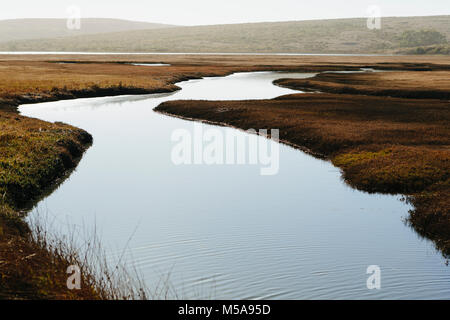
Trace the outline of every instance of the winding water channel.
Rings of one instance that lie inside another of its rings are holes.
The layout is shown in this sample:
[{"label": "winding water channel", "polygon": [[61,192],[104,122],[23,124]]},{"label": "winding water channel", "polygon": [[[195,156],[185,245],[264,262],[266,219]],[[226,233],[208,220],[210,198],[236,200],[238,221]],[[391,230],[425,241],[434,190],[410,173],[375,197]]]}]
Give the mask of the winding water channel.
[{"label": "winding water channel", "polygon": [[[152,109],[166,100],[191,99],[226,100],[231,99],[267,99],[296,91],[272,85],[274,79],[288,77],[308,77],[312,74],[287,74],[271,72],[235,73],[231,76],[188,81],[177,84],[183,89],[177,93],[69,100],[20,106],[20,112],[24,115],[50,121],[62,121],[84,129],[93,134],[94,142],[70,177],[49,196],[38,204],[31,214],[48,213],[55,218],[55,228],[70,224],[96,227],[111,257],[119,255],[125,247],[132,254],[126,256],[144,276],[150,288],[170,272],[170,281],[180,297],[187,298],[251,299],[267,298],[276,299],[383,299],[450,298],[450,274],[444,260],[429,241],[420,238],[404,221],[410,208],[396,196],[364,193],[351,188],[342,181],[340,171],[332,165],[285,145],[280,145],[279,173],[271,176],[260,176],[260,166],[250,165],[175,165],[171,160],[173,130],[184,129],[193,132],[195,123],[162,115]],[[369,290],[366,285],[368,265],[378,265],[381,269],[381,289]],[[224,132],[236,129],[216,127]]]}]

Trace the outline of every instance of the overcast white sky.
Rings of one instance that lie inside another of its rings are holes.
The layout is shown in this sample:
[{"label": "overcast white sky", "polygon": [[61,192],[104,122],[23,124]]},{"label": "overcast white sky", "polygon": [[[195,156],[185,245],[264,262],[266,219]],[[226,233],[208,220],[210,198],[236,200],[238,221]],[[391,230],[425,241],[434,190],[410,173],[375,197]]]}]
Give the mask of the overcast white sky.
[{"label": "overcast white sky", "polygon": [[430,0],[426,1],[408,0],[310,0],[190,0],[128,0],[124,1],[110,0],[11,0],[4,3],[0,12],[0,20],[22,18],[67,18],[66,8],[72,5],[81,7],[82,17],[94,17],[115,18],[172,24],[187,25],[221,24],[230,23],[272,21],[302,20],[330,18],[363,17],[367,16],[367,8],[372,5],[378,5],[381,9],[382,16],[398,16],[439,15],[450,14],[450,0]]}]

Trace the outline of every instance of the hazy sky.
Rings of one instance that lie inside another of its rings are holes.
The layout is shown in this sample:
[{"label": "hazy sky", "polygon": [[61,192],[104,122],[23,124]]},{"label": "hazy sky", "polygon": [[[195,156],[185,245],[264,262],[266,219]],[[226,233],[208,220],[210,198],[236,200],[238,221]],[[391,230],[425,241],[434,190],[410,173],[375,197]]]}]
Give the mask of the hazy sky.
[{"label": "hazy sky", "polygon": [[38,1],[28,0],[15,0],[6,2],[0,12],[0,19],[31,18],[67,18],[67,7],[75,5],[81,8],[82,17],[103,17],[186,25],[214,24],[248,22],[273,21],[300,20],[327,18],[362,17],[367,16],[367,8],[372,5],[380,6],[382,16],[405,16],[450,14],[450,0],[430,0],[426,1],[410,0],[310,0],[221,0],[128,0],[124,1],[100,0],[42,0]]}]

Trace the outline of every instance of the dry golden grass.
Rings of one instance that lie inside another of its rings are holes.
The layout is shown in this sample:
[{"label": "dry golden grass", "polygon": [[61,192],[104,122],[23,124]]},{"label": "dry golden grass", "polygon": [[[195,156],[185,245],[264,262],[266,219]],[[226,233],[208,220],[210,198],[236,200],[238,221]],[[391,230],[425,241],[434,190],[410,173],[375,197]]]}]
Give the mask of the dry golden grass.
[{"label": "dry golden grass", "polygon": [[[92,141],[92,137],[85,131],[60,123],[55,124],[20,116],[12,112],[0,111],[0,298],[9,299],[129,299],[146,297],[147,292],[141,286],[138,274],[133,274],[132,281],[129,280],[128,270],[121,265],[113,269],[108,266],[106,257],[95,234],[86,239],[81,239],[89,245],[80,249],[71,239],[76,238],[68,234],[61,236],[47,233],[47,227],[41,215],[30,226],[22,220],[20,210],[28,207],[64,180],[75,166],[79,158]],[[68,275],[66,271],[69,265],[76,265],[80,267],[82,277],[81,290],[68,290],[66,283]]]},{"label": "dry golden grass", "polygon": [[198,54],[191,55],[187,54],[141,54],[137,55],[129,54],[110,54],[106,55],[98,54],[45,54],[41,55],[31,54],[10,54],[6,55],[0,55],[0,61],[26,61],[43,62],[50,61],[54,62],[61,61],[82,61],[90,63],[133,62],[153,62],[157,63],[161,62],[175,65],[226,66],[258,66],[262,65],[273,66],[306,66],[329,65],[343,66],[344,65],[366,65],[405,66],[409,65],[419,67],[427,66],[450,65],[449,56],[425,56],[421,55],[397,56],[334,56],[312,55],[301,56],[289,55],[243,55],[209,54],[206,55]]},{"label": "dry golden grass", "polygon": [[[55,26],[51,30],[45,29],[39,32],[29,25],[24,32],[17,32],[24,29],[23,22],[11,30],[7,30],[10,23],[1,24],[0,40],[3,32],[9,39],[17,37],[18,33],[26,40],[7,42],[0,42],[0,51],[58,51],[135,52],[264,52],[317,53],[393,53],[405,47],[414,47],[446,43],[445,37],[450,38],[450,16],[407,17],[383,17],[383,30],[369,30],[365,18],[298,21],[251,23],[224,25],[194,26],[152,30],[140,30],[120,32],[89,34],[93,26],[89,23],[82,22],[83,29],[71,33],[72,37],[57,37],[54,32],[62,31]],[[419,35],[414,32],[431,29],[436,31]],[[40,33],[40,39],[32,39],[34,33]],[[47,21],[42,21],[39,26],[45,25]],[[410,31],[409,36],[405,37],[404,33]],[[67,35],[67,30],[60,35]],[[65,24],[61,22],[60,29]],[[95,28],[100,31],[105,28]],[[110,21],[111,25],[117,24]],[[24,33],[29,35],[24,38]]]}]

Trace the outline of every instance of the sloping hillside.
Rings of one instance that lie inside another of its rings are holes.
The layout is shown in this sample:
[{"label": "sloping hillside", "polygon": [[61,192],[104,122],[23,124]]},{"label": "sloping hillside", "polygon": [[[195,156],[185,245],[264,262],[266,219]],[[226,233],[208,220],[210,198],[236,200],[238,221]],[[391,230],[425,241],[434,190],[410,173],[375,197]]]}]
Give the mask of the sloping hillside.
[{"label": "sloping hillside", "polygon": [[59,37],[104,33],[149,29],[154,29],[170,27],[170,25],[114,19],[89,18],[87,19],[81,19],[81,28],[78,30],[71,30],[67,28],[67,19],[28,19],[6,20],[0,21],[0,42],[29,39],[37,39]]}]

